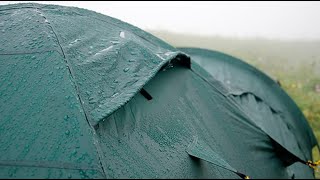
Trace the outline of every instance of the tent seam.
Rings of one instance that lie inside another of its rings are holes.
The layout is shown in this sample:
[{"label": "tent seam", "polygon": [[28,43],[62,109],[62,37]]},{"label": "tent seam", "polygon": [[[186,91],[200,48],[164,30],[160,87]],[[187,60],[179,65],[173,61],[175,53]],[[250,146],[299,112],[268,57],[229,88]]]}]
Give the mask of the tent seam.
[{"label": "tent seam", "polygon": [[[106,174],[104,166],[102,162],[102,156],[100,148],[98,144],[99,144],[99,142],[95,142],[98,138],[96,134],[96,132],[94,128],[91,124],[89,120],[89,116],[83,104],[84,104],[80,95],[80,91],[78,85],[77,85],[75,77],[69,62],[65,55],[65,54],[61,45],[58,37],[54,30],[54,28],[50,25],[48,25],[52,30],[57,40],[57,42],[61,49],[63,57],[68,68],[69,73],[71,77],[75,87],[76,93],[80,102],[80,105],[83,110],[85,118],[93,134],[93,138],[92,136],[94,142],[92,143],[95,145],[99,160],[100,165],[104,175],[106,178]],[[43,10],[38,7],[35,7],[42,15],[43,13],[39,11]],[[42,16],[47,20],[45,16],[43,14]]]}]

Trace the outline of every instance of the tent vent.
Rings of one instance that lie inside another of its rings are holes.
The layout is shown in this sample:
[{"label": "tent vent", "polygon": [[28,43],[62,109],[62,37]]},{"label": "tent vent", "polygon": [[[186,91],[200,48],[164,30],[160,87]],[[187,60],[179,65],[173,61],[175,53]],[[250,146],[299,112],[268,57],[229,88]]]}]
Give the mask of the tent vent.
[{"label": "tent vent", "polygon": [[142,89],[141,90],[140,92],[147,100],[151,100],[152,98],[152,97],[146,90]]}]

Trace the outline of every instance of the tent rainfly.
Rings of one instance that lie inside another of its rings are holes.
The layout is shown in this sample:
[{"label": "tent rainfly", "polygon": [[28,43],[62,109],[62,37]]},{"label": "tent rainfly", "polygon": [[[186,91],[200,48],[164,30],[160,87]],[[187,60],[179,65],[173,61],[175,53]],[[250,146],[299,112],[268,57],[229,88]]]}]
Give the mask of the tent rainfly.
[{"label": "tent rainfly", "polygon": [[302,113],[288,95],[272,80],[261,72],[240,60],[218,52],[193,48],[176,49],[152,35],[122,21],[97,13],[79,8],[27,3],[0,6],[0,178],[249,178],[314,178],[312,156],[311,151],[317,144],[314,134]]}]

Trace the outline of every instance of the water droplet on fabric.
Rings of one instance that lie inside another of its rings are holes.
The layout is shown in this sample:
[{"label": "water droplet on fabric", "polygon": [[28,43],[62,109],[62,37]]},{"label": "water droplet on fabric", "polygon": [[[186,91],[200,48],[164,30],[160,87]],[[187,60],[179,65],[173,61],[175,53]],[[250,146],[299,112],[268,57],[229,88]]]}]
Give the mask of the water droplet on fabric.
[{"label": "water droplet on fabric", "polygon": [[125,38],[125,34],[122,30],[120,33],[120,37],[123,38]]},{"label": "water droplet on fabric", "polygon": [[114,93],[111,97],[113,98],[114,97],[120,94],[118,93]]},{"label": "water droplet on fabric", "polygon": [[67,114],[65,117],[64,115],[64,120],[66,120],[67,121],[69,117]]},{"label": "water droplet on fabric", "polygon": [[112,41],[110,42],[114,45],[119,44],[119,42],[117,41]]},{"label": "water droplet on fabric", "polygon": [[70,131],[68,129],[65,133],[66,135],[70,135]]}]

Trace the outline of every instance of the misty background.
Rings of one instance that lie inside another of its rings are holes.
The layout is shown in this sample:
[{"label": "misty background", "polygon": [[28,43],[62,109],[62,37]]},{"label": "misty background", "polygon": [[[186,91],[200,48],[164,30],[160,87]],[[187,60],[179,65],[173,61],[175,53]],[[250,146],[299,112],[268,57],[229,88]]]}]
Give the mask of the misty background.
[{"label": "misty background", "polygon": [[183,33],[199,35],[214,35],[234,37],[261,37],[268,38],[320,40],[320,2],[294,2],[252,2],[248,1],[240,2],[223,2],[189,1],[185,2],[177,1],[158,2],[130,1],[123,1],[121,2],[113,1],[16,1],[1,1],[0,5],[25,2],[33,2],[38,3],[80,7],[98,12],[127,22],[145,30],[164,30],[176,33]]},{"label": "misty background", "polygon": [[[115,1],[79,1],[75,2],[69,1],[1,1],[0,5],[31,2],[37,3],[79,7],[95,11],[121,20],[145,30],[176,47],[197,47],[215,50],[237,57],[254,66],[267,74],[272,78],[280,81],[283,89],[290,95],[300,108],[308,120],[320,143],[320,2],[248,2],[202,2],[194,1],[182,2],[178,1],[154,2],[145,2],[139,1],[133,2],[125,1],[119,2]],[[315,161],[320,158],[319,154],[315,154]]]}]

